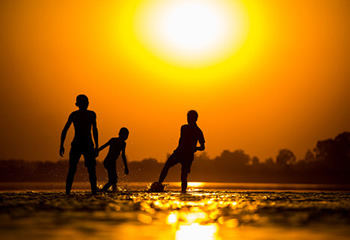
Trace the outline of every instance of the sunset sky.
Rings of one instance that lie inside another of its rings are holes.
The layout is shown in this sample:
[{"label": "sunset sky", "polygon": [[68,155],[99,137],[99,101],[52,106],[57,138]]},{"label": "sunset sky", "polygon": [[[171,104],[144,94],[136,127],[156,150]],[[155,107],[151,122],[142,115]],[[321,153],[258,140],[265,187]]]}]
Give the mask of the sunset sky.
[{"label": "sunset sky", "polygon": [[[186,123],[186,112],[194,108],[199,114],[198,125],[203,130],[206,141],[206,152],[213,158],[225,150],[243,149],[249,155],[259,157],[262,161],[269,157],[275,157],[279,149],[287,148],[293,151],[299,158],[303,158],[306,151],[313,148],[318,140],[334,137],[344,131],[350,131],[350,111],[348,106],[350,101],[350,2],[346,0],[187,0],[149,0],[89,1],[1,0],[0,5],[1,32],[0,43],[0,91],[0,159],[50,160],[55,161],[60,159],[58,152],[61,131],[71,112],[76,110],[75,99],[78,94],[86,94],[91,102],[89,108],[97,113],[100,146],[116,134],[122,126],[130,130],[126,153],[130,161],[153,157],[162,162],[177,146],[181,125]],[[72,127],[66,139],[66,160],[73,135]],[[102,160],[107,151],[103,150],[98,158]]]}]

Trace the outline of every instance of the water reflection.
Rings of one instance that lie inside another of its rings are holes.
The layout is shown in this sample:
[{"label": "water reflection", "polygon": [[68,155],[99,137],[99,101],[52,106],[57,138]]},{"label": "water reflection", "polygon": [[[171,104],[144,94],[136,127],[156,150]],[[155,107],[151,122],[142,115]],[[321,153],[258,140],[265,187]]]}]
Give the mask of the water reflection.
[{"label": "water reflection", "polygon": [[204,182],[188,182],[188,187],[194,187],[194,188],[203,186],[204,184]]},{"label": "water reflection", "polygon": [[175,240],[191,240],[195,239],[208,240],[219,240],[218,233],[218,225],[212,222],[210,217],[205,211],[201,211],[197,208],[193,208],[186,212],[173,212],[168,215],[167,220],[168,225],[172,225],[175,231]]},{"label": "water reflection", "polygon": [[307,239],[322,240],[326,239],[349,240],[350,232],[350,193],[314,192],[245,192],[196,190],[188,194],[182,194],[178,191],[172,191],[160,193],[150,193],[143,191],[122,191],[116,194],[110,193],[92,196],[83,192],[77,192],[68,197],[62,192],[26,192],[0,193],[0,231],[1,239],[64,239],[69,235],[76,239],[94,240],[99,239],[109,240],[122,239],[134,240],[139,239],[161,240],[166,239],[189,239],[193,240],[212,239],[243,239],[248,240],[259,239],[284,240]]},{"label": "water reflection", "polygon": [[178,240],[191,240],[195,239],[208,240],[215,240],[219,239],[217,235],[218,229],[216,224],[213,224],[201,225],[197,223],[192,223],[194,224],[186,225],[180,225],[178,230],[176,232],[175,239]]}]

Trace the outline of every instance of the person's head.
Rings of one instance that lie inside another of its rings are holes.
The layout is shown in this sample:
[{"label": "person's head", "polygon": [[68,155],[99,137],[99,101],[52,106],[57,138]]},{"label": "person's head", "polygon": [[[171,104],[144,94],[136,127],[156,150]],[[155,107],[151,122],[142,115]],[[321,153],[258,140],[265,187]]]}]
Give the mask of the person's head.
[{"label": "person's head", "polygon": [[86,95],[80,94],[82,95],[78,95],[76,99],[76,106],[80,108],[78,109],[87,109],[87,108],[89,104],[88,97]]},{"label": "person's head", "polygon": [[126,140],[128,138],[129,132],[127,128],[123,127],[122,127],[119,132],[119,137],[123,139],[124,140]]},{"label": "person's head", "polygon": [[187,114],[187,120],[189,124],[195,124],[198,118],[198,113],[194,110],[190,110]]}]

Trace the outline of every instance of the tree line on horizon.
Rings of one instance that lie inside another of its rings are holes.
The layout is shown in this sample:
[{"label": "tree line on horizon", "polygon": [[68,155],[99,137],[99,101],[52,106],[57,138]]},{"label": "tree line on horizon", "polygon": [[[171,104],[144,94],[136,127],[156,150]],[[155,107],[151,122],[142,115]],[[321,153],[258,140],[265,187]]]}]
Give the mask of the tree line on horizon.
[{"label": "tree line on horizon", "polygon": [[[260,161],[258,157],[251,157],[242,150],[237,150],[233,151],[225,150],[217,157],[211,158],[204,152],[195,156],[195,157],[189,177],[189,181],[222,182],[268,183],[297,183],[350,184],[350,132],[343,132],[333,139],[329,139],[318,141],[315,148],[307,151],[304,158],[297,160],[293,152],[288,149],[281,149],[275,158],[269,158],[264,161]],[[22,160],[0,160],[0,182],[64,182],[68,171],[68,160],[62,160],[55,162],[30,162]],[[126,177],[123,173],[124,169],[120,160],[117,161],[117,169],[120,182],[150,182],[157,181],[164,163],[159,162],[153,158],[149,158],[141,161],[132,161],[128,163],[130,173]],[[80,161],[78,167],[75,177],[75,181],[88,181],[88,176],[86,168],[84,166],[84,161]],[[102,162],[97,161],[96,170],[98,182],[103,182],[107,181],[107,174]],[[166,181],[180,181],[180,172],[181,166],[177,165],[169,171]]]}]

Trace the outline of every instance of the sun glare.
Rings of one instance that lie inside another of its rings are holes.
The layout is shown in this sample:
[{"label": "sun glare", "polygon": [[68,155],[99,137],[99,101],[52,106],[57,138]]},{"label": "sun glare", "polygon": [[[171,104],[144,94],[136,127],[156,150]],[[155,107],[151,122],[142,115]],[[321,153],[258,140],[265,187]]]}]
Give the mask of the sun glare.
[{"label": "sun glare", "polygon": [[188,182],[188,187],[199,187],[204,185],[204,183],[202,182]]},{"label": "sun glare", "polygon": [[174,4],[164,11],[160,13],[159,19],[157,28],[163,41],[176,50],[182,51],[188,54],[197,54],[206,49],[215,46],[220,39],[224,37],[225,33],[224,29],[227,28],[227,23],[220,13],[220,9],[215,9],[206,2],[200,3],[193,1],[187,1]]},{"label": "sun glare", "polygon": [[149,51],[164,61],[177,65],[188,66],[201,66],[214,64],[230,56],[237,50],[244,40],[247,30],[246,25],[247,23],[243,9],[237,2],[224,0],[154,0],[145,2],[141,4],[136,14],[135,23],[135,29],[137,37]]},{"label": "sun glare", "polygon": [[175,237],[176,240],[190,240],[194,239],[209,240],[213,240],[218,239],[217,235],[217,231],[218,231],[217,227],[215,224],[201,225],[197,223],[194,223],[190,225],[180,225]]}]

